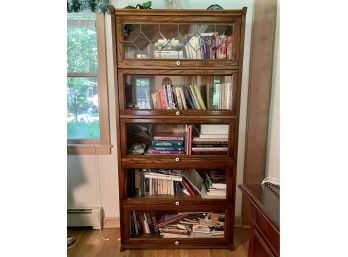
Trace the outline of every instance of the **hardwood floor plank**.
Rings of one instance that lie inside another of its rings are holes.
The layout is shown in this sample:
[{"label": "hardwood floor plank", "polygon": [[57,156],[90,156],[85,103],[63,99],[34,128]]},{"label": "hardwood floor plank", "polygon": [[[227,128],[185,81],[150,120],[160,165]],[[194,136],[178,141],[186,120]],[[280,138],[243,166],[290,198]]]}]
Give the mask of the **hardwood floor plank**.
[{"label": "hardwood floor plank", "polygon": [[168,257],[174,257],[174,253],[172,249],[169,249],[165,251],[165,256]]},{"label": "hardwood floor plank", "polygon": [[188,254],[187,250],[183,249],[179,249],[181,250],[173,250],[174,255],[175,254],[180,254],[175,256],[182,257],[189,257]]},{"label": "hardwood floor plank", "polygon": [[[119,245],[120,244],[117,242],[119,235],[120,234],[115,233],[115,230],[109,229],[104,229],[102,235],[105,239],[107,239],[108,237],[109,240],[104,240],[104,242],[103,246],[100,251],[100,253],[98,256],[102,257],[104,256],[117,257],[117,253],[119,252],[119,246],[118,249],[114,247],[118,243],[118,247]],[[99,232],[99,236],[100,238],[100,234]]]},{"label": "hardwood floor plank", "polygon": [[151,250],[127,250],[123,252],[120,252],[120,230],[115,228],[107,228],[102,230],[102,234],[104,238],[109,238],[109,240],[102,240],[99,230],[80,228],[75,228],[73,229],[68,229],[68,236],[73,236],[76,241],[72,248],[68,252],[67,257],[246,257],[248,248],[249,229],[243,228],[235,228],[235,250],[231,251],[228,249],[171,249]]}]

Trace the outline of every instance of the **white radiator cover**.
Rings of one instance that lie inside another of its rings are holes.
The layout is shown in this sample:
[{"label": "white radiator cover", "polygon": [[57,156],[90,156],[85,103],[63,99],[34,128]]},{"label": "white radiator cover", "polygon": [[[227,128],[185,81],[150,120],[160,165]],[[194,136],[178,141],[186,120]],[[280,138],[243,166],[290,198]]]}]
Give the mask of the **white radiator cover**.
[{"label": "white radiator cover", "polygon": [[98,208],[90,208],[68,209],[67,212],[67,226],[70,227],[84,227],[86,226],[93,227],[93,229],[100,229],[102,225],[102,209],[97,207]]}]

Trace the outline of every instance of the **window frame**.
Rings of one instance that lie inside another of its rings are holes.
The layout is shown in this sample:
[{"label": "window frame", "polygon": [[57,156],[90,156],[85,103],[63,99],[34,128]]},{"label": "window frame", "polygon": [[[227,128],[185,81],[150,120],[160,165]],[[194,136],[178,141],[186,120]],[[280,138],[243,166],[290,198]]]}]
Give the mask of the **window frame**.
[{"label": "window frame", "polygon": [[103,13],[96,13],[96,28],[97,42],[98,64],[98,72],[96,73],[90,72],[86,73],[76,72],[67,72],[67,77],[96,77],[97,79],[99,116],[100,132],[100,139],[67,139],[67,154],[84,154],[88,155],[99,154],[111,154],[110,133],[108,104],[107,73],[106,45],[105,32],[105,18]]}]

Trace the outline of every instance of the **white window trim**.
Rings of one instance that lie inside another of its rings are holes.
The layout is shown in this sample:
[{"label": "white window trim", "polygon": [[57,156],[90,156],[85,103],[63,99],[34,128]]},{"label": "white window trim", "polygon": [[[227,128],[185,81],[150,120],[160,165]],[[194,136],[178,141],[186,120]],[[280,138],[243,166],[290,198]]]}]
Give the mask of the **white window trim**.
[{"label": "white window trim", "polygon": [[[98,86],[99,117],[100,125],[100,139],[73,139],[67,140],[67,154],[84,154],[88,155],[99,154],[111,154],[110,131],[109,118],[108,101],[107,78],[107,65],[106,52],[105,29],[105,21],[104,14],[98,12],[96,15],[97,47],[98,51],[98,72],[97,76]],[[67,73],[68,77],[81,77],[92,76],[92,73]]]}]

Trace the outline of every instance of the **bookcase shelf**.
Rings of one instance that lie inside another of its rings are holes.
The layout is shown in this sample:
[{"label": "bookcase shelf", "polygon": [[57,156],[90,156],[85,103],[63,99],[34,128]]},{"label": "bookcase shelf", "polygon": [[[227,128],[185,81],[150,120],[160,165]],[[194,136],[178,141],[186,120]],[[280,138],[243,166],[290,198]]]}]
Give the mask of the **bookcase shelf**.
[{"label": "bookcase shelf", "polygon": [[205,10],[146,10],[116,9],[111,6],[115,75],[116,115],[118,134],[117,146],[121,235],[121,251],[127,249],[192,248],[233,248],[233,240],[239,119],[246,7],[242,9],[217,11]]}]

